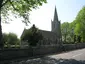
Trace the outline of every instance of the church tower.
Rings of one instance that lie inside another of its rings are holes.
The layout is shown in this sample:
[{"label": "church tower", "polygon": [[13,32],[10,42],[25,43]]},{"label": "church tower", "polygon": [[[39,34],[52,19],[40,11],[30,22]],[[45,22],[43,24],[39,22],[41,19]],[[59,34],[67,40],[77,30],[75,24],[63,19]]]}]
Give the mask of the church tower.
[{"label": "church tower", "polygon": [[61,31],[60,22],[58,18],[57,10],[56,9],[56,5],[55,8],[53,21],[51,19],[51,28],[52,30],[51,31],[55,33],[56,33],[58,38],[61,38]]}]

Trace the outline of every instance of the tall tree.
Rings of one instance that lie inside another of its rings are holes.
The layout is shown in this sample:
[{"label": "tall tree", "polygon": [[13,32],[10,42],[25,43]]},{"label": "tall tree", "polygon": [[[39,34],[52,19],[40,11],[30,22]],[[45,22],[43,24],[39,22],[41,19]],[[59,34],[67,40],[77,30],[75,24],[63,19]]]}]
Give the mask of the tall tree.
[{"label": "tall tree", "polygon": [[34,25],[28,30],[24,30],[26,31],[22,34],[21,39],[23,41],[29,42],[27,43],[31,46],[36,46],[38,42],[39,43],[40,42],[38,41],[43,39],[43,37],[41,33],[40,33],[38,28],[34,27],[36,26]]},{"label": "tall tree", "polygon": [[62,33],[62,36],[65,43],[67,42],[70,43],[75,43],[76,39],[75,30],[76,25],[75,27],[76,24],[75,19],[74,21],[70,23],[66,22],[62,23],[61,27],[62,31],[61,29]]},{"label": "tall tree", "polygon": [[5,19],[8,15],[9,14],[9,10],[10,10],[15,14],[23,18],[25,20],[23,22],[27,24],[28,24],[29,20],[28,15],[29,17],[29,11],[31,11],[33,7],[35,10],[37,7],[43,5],[41,4],[46,3],[46,0],[0,0],[0,48],[4,47],[3,46],[2,39],[2,34],[1,21],[1,13],[3,17],[4,16]]},{"label": "tall tree", "polygon": [[66,44],[66,39],[69,32],[69,23],[68,22],[64,22],[61,26],[61,28],[62,36],[64,37],[64,41]]},{"label": "tall tree", "polygon": [[3,1],[4,0],[0,0],[0,48],[4,47],[3,46],[2,39],[2,32],[1,21],[1,9]]},{"label": "tall tree", "polygon": [[71,42],[75,43],[76,39],[75,31],[75,27],[76,23],[75,20],[69,24],[69,33]]},{"label": "tall tree", "polygon": [[76,22],[75,33],[77,36],[82,37],[82,41],[85,41],[85,5],[79,12],[76,18]]}]

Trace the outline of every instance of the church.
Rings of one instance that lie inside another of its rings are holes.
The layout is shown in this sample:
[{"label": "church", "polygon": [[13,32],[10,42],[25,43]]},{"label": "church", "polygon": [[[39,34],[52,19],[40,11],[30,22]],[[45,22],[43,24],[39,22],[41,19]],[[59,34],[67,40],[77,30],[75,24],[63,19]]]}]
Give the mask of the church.
[{"label": "church", "polygon": [[[58,16],[57,11],[55,6],[54,15],[53,21],[52,19],[51,21],[51,31],[40,30],[38,31],[42,34],[43,38],[43,39],[39,41],[40,44],[38,45],[52,45],[61,44],[61,24],[58,18]],[[22,36],[24,34],[26,30],[30,30],[28,29],[24,29],[23,34],[22,32]]]}]

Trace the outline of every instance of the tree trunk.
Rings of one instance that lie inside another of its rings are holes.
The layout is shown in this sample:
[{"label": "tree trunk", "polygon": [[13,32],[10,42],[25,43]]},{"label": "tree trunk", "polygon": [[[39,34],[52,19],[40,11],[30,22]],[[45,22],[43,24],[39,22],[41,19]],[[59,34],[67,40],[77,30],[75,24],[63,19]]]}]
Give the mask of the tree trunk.
[{"label": "tree trunk", "polygon": [[0,48],[3,48],[2,36],[2,31],[1,20],[1,15],[0,18]]},{"label": "tree trunk", "polygon": [[2,31],[1,20],[1,9],[3,0],[1,0],[0,3],[0,46],[1,50],[3,47],[2,36]]},{"label": "tree trunk", "polygon": [[65,38],[64,42],[66,43],[66,35],[65,33]]}]

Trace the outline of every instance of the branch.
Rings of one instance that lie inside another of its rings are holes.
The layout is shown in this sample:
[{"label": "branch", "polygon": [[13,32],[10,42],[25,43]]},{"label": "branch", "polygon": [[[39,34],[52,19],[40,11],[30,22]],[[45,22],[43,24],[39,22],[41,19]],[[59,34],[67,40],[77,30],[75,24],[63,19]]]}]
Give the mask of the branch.
[{"label": "branch", "polygon": [[2,7],[10,0],[6,0],[5,3],[4,3],[0,6]]},{"label": "branch", "polygon": [[18,10],[10,0],[9,1],[10,3],[14,9],[14,10],[18,11]]}]

